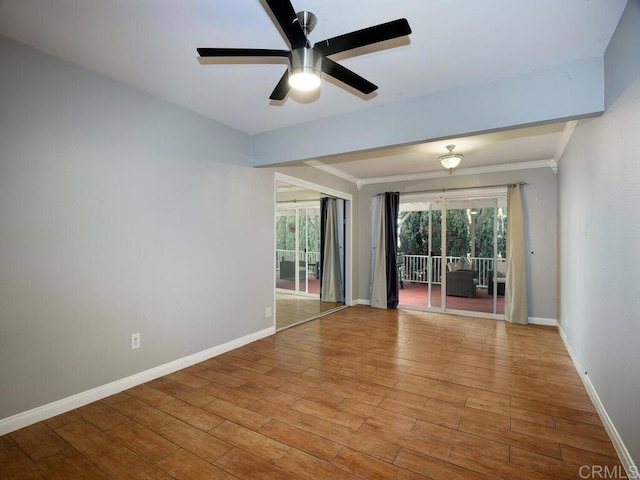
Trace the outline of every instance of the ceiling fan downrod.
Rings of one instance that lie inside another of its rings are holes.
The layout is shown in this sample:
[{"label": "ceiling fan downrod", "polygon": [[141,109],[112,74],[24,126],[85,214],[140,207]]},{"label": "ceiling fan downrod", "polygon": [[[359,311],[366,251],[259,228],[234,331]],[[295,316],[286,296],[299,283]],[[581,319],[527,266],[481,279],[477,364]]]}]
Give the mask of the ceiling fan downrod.
[{"label": "ceiling fan downrod", "polygon": [[312,12],[306,11],[301,11],[296,13],[297,19],[301,26],[306,37],[308,37],[308,34],[312,32],[315,27],[317,23],[317,18]]}]

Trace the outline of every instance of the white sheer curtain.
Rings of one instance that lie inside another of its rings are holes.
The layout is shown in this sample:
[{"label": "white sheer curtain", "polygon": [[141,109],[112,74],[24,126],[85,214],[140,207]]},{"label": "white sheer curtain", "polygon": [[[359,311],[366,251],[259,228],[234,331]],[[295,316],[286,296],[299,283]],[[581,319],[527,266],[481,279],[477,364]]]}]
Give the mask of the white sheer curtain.
[{"label": "white sheer curtain", "polygon": [[385,199],[384,195],[378,195],[374,200],[374,226],[373,230],[374,238],[373,265],[373,278],[371,300],[371,307],[387,309],[387,285],[386,262],[386,234]]},{"label": "white sheer curtain", "polygon": [[343,302],[343,282],[340,255],[338,232],[337,207],[337,200],[334,198],[322,198],[324,206],[321,213],[325,216],[324,221],[324,238],[322,243],[323,249],[321,274],[322,276],[320,298],[321,301],[335,302]]},{"label": "white sheer curtain", "polygon": [[524,214],[520,184],[508,186],[507,207],[507,264],[505,298],[505,312],[507,320],[513,323],[528,324],[527,270],[526,272],[525,233]]}]

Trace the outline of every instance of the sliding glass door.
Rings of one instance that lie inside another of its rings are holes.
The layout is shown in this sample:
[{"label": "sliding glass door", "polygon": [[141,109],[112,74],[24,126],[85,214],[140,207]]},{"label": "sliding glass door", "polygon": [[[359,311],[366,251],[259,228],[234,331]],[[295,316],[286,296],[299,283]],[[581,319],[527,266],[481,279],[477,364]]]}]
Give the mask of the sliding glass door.
[{"label": "sliding glass door", "polygon": [[399,220],[399,266],[401,279],[400,305],[406,307],[440,311],[478,312],[488,314],[504,314],[504,270],[506,254],[506,198],[502,194],[485,195],[430,198],[424,195],[409,195],[401,196]]}]

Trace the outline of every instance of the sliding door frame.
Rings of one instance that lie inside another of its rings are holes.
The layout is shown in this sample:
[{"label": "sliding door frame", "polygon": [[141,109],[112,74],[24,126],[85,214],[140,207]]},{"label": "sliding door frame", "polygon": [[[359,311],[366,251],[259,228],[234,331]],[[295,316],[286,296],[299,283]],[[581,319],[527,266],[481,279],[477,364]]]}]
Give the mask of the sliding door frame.
[{"label": "sliding door frame", "polygon": [[[431,300],[431,284],[428,285],[428,297],[425,307],[402,305],[402,308],[409,308],[417,310],[456,314],[475,317],[490,318],[502,320],[506,319],[505,313],[489,313],[466,310],[449,309],[446,305],[446,276],[445,272],[447,253],[446,249],[447,239],[446,219],[449,201],[469,199],[506,199],[507,188],[502,186],[489,188],[475,188],[438,192],[412,192],[400,193],[400,204],[418,200],[433,203],[440,203],[441,211],[441,272],[444,277],[441,288],[441,302],[439,307],[430,306]],[[494,263],[497,258],[497,221],[494,213]],[[492,299],[493,311],[497,312],[497,295],[495,292]],[[432,237],[429,233],[429,249],[431,249]],[[496,202],[496,213],[497,211],[499,202]],[[432,221],[430,214],[430,227]]]},{"label": "sliding door frame", "polygon": [[[276,239],[276,231],[275,227],[277,204],[277,183],[281,182],[345,200],[344,251],[344,305],[349,306],[353,305],[352,295],[353,259],[355,258],[353,248],[353,196],[348,193],[281,173],[275,171],[273,182],[273,217],[274,221],[273,238],[273,247],[272,251],[275,251]],[[272,303],[275,308],[276,302],[275,294],[276,290],[276,279],[275,274],[276,270],[275,255],[272,255],[273,261],[273,298]],[[274,312],[274,325],[275,326],[277,312]]]}]

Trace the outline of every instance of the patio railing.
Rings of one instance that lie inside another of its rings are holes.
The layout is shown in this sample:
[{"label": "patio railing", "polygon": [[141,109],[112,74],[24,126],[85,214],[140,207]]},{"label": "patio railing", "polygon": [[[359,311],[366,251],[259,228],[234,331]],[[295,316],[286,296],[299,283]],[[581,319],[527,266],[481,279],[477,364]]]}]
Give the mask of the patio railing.
[{"label": "patio railing", "polygon": [[[421,255],[399,255],[399,267],[403,281],[415,283],[428,283],[430,277],[433,284],[442,284],[442,272],[441,257]],[[470,257],[472,269],[477,272],[478,284],[479,287],[488,287],[488,271],[495,271],[494,258],[478,257]],[[306,261],[308,271],[314,272],[313,269],[320,258],[319,252],[306,252],[306,260],[304,252],[300,252],[300,262]],[[278,249],[276,252],[276,269],[279,270],[280,262],[284,260],[295,261],[295,251]],[[506,259],[500,258],[497,261],[503,272],[506,265]],[[457,262],[461,257],[448,256],[446,262]]]},{"label": "patio railing", "polygon": [[[280,269],[280,262],[284,260],[295,261],[296,254],[295,250],[285,250],[277,249],[275,255],[276,253],[276,270]],[[306,266],[312,266],[312,271],[318,261],[319,263],[320,256],[319,252],[312,252],[307,252],[300,252],[300,262],[306,262]]]},{"label": "patio railing", "polygon": [[[399,255],[399,268],[403,281],[415,283],[428,283],[430,279],[432,284],[442,284],[442,261],[441,257],[428,256],[424,255]],[[495,269],[495,262],[493,258],[477,257],[470,257],[471,265],[471,269],[477,272],[478,284],[479,287],[488,287],[488,272]],[[506,259],[499,258],[497,261],[502,271],[506,263]],[[461,258],[449,256],[446,263],[456,262]]]}]

